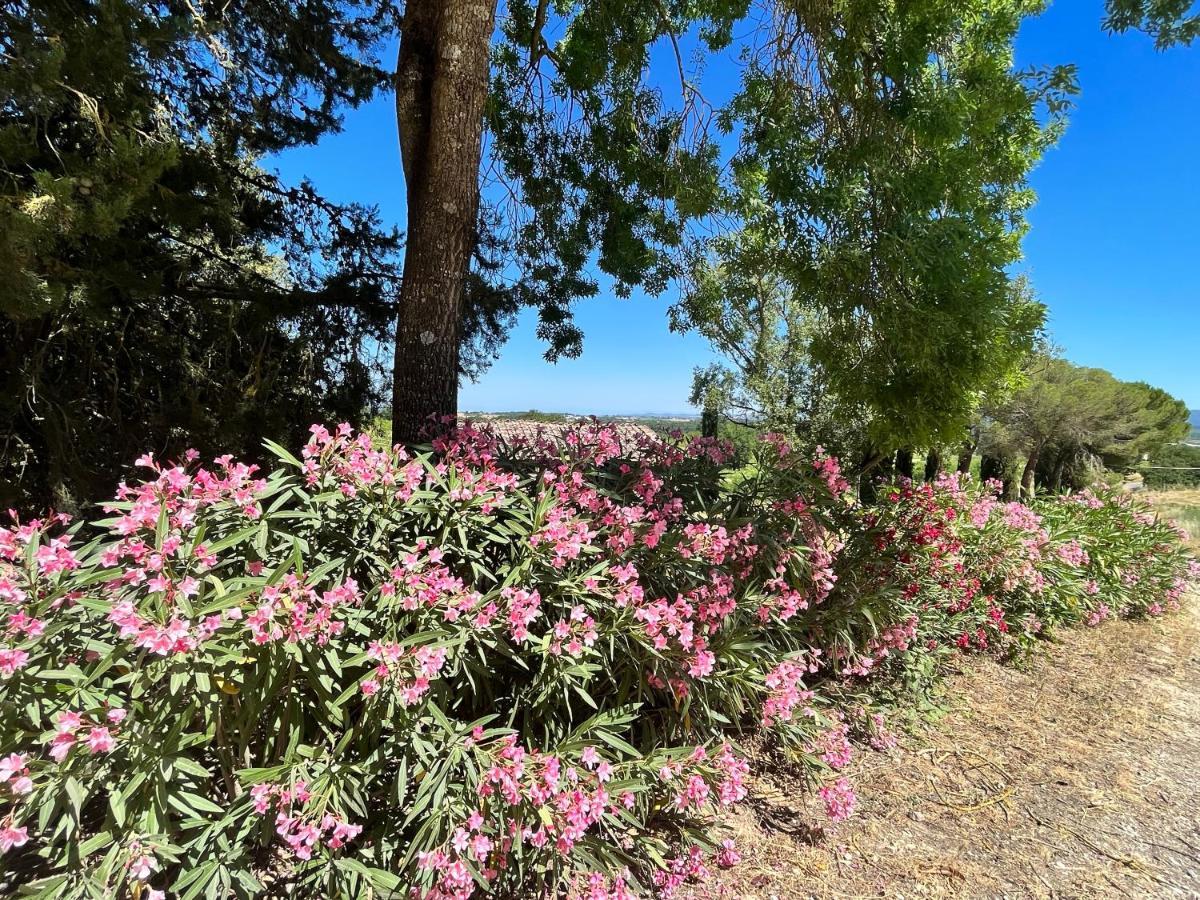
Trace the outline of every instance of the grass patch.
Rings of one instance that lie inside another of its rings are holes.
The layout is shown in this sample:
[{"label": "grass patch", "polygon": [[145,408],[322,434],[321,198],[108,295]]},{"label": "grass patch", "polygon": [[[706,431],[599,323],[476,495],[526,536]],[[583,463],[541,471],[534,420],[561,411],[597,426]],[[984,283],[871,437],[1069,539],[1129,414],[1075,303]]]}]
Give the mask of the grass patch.
[{"label": "grass patch", "polygon": [[1157,512],[1186,529],[1191,534],[1187,545],[1193,552],[1200,553],[1200,489],[1179,490],[1148,492],[1142,495],[1149,500]]}]

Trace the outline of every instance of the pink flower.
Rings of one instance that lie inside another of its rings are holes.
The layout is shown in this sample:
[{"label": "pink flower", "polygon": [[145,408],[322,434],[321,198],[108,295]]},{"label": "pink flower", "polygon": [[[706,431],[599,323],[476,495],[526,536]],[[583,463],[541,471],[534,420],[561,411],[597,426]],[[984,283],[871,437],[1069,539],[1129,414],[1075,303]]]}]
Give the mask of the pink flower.
[{"label": "pink flower", "polygon": [[471,840],[470,848],[472,856],[479,861],[485,860],[492,847],[492,842],[487,836],[480,834],[476,834]]},{"label": "pink flower", "polygon": [[149,878],[157,867],[157,862],[154,857],[146,854],[142,854],[134,859],[130,865],[129,873],[132,878],[139,881],[144,881]]},{"label": "pink flower", "polygon": [[127,712],[124,708],[113,708],[107,712],[106,717],[109,722],[115,724],[119,724],[126,718]]},{"label": "pink flower", "polygon": [[28,833],[26,827],[17,827],[9,825],[0,830],[0,853],[6,852],[12,848],[24,846],[28,840]]},{"label": "pink flower", "polygon": [[82,717],[79,713],[72,711],[64,711],[59,714],[58,725],[58,730],[64,732],[72,732],[79,728],[82,723]]},{"label": "pink flower", "polygon": [[718,852],[716,857],[717,865],[722,868],[730,868],[740,863],[741,857],[735,848],[734,840],[726,839],[721,842],[721,848]]},{"label": "pink flower", "polygon": [[54,761],[60,763],[65,759],[69,752],[76,742],[75,736],[71,733],[63,731],[58,731],[51,740],[49,754]]},{"label": "pink flower", "polygon": [[15,775],[23,770],[27,764],[27,756],[14,753],[0,759],[0,783],[6,783]]},{"label": "pink flower", "polygon": [[29,655],[26,651],[16,648],[0,647],[0,677],[9,678],[28,663]]},{"label": "pink flower", "polygon": [[705,650],[701,650],[694,655],[689,670],[689,674],[697,678],[705,678],[713,672],[716,657],[712,652]]},{"label": "pink flower", "polygon": [[832,784],[823,787],[817,792],[825,804],[827,815],[835,822],[844,820],[850,816],[856,804],[856,797],[848,779],[844,777],[840,777]]},{"label": "pink flower", "polygon": [[90,752],[94,754],[111,752],[115,745],[108,727],[97,726],[90,729],[86,740]]}]

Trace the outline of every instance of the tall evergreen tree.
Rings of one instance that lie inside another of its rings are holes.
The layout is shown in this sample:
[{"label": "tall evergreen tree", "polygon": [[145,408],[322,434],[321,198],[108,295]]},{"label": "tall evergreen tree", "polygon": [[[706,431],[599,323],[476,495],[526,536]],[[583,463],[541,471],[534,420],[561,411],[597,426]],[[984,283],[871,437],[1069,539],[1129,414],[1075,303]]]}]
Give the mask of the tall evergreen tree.
[{"label": "tall evergreen tree", "polygon": [[371,209],[328,203],[310,184],[286,185],[254,162],[264,154],[317,140],[338,127],[338,110],[366,98],[386,80],[367,60],[387,24],[386,10],[365,4],[317,2],[301,8],[247,2],[150,4],[48,0],[3,4],[0,12],[0,282],[0,499],[62,503],[110,491],[121,464],[144,450],[178,452],[186,446],[254,453],[263,434],[283,437],[317,418],[356,414],[379,396],[371,349],[388,338],[397,236],[381,230]]}]

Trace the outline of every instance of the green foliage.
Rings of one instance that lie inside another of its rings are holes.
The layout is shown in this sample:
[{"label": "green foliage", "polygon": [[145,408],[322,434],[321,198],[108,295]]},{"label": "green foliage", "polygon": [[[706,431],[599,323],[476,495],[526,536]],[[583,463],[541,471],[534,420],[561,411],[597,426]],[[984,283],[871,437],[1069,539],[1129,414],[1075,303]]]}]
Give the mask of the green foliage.
[{"label": "green foliage", "polygon": [[179,453],[188,445],[253,453],[264,434],[292,438],[313,417],[354,415],[376,401],[374,347],[387,340],[397,236],[380,230],[372,209],[328,203],[309,185],[287,186],[254,164],[259,155],[314,141],[338,126],[339,109],[367,98],[383,81],[370,56],[387,16],[369,3],[316,3],[302,11],[247,2],[214,5],[17,2],[0,10],[0,91],[6,99],[0,114],[0,363],[0,502],[70,503],[108,489],[124,461],[146,446]]},{"label": "green foliage", "polygon": [[741,137],[724,209],[740,227],[709,242],[693,263],[694,285],[677,310],[676,327],[699,329],[734,366],[732,401],[771,423],[817,423],[824,417],[866,423],[875,442],[890,446],[954,440],[965,426],[982,391],[1004,384],[1030,349],[1044,310],[1006,270],[1019,258],[1026,211],[1033,201],[1027,174],[1057,136],[1075,83],[1073,69],[1016,71],[1011,46],[1021,21],[1038,7],[1013,0],[981,0],[967,4],[810,4],[781,14],[762,53],[750,60],[741,91],[723,115],[723,123]]},{"label": "green foliage", "polygon": [[1106,14],[1103,27],[1110,32],[1123,32],[1131,30],[1140,30],[1152,36],[1158,49],[1163,50],[1177,44],[1190,45],[1200,33],[1200,13],[1193,10],[1194,0],[1106,0]]},{"label": "green foliage", "polygon": [[1167,444],[1150,454],[1147,461],[1136,467],[1143,476],[1146,487],[1156,489],[1178,487],[1200,488],[1200,447],[1183,444]]},{"label": "green foliage", "polygon": [[890,575],[902,592],[892,615],[903,623],[904,646],[881,661],[883,668],[909,687],[928,692],[937,676],[936,660],[952,648],[1024,653],[1046,639],[1056,640],[1061,628],[1082,623],[1093,627],[1114,616],[1156,616],[1178,608],[1189,574],[1200,577],[1200,563],[1192,562],[1175,526],[1159,517],[1143,502],[1122,491],[1099,487],[1075,494],[1046,498],[1031,505],[999,502],[996,482],[989,486],[956,473],[919,486],[905,482],[880,488],[880,502],[864,511],[874,528],[875,552],[891,562]]},{"label": "green foliage", "polygon": [[[502,205],[510,214],[498,222],[498,232],[510,260],[523,274],[508,290],[516,305],[539,309],[538,335],[548,343],[547,357],[577,356],[583,336],[572,320],[571,303],[597,293],[600,284],[587,265],[592,261],[621,297],[638,285],[655,294],[665,289],[675,267],[670,253],[684,242],[686,220],[712,210],[720,171],[717,145],[705,127],[705,102],[678,59],[682,103],[675,106],[651,80],[651,54],[694,30],[704,53],[717,53],[730,45],[733,25],[748,11],[748,0],[622,0],[606,3],[522,1],[508,3],[493,52],[492,95],[488,117],[493,173],[505,184]],[[560,35],[552,45],[545,35]]]},{"label": "green foliage", "polygon": [[[452,883],[459,869],[418,865],[419,852],[445,852],[472,878],[518,897],[539,886],[564,889],[588,871],[644,879],[688,846],[711,847],[700,829],[712,804],[742,797],[744,764],[719,740],[723,731],[753,721],[767,665],[796,649],[801,629],[757,619],[748,594],[737,625],[718,635],[702,623],[687,641],[636,624],[644,602],[669,612],[676,589],[701,606],[724,603],[713,584],[771,599],[767,568],[737,585],[730,579],[750,558],[722,547],[750,510],[712,492],[715,444],[655,445],[630,468],[611,463],[613,433],[587,428],[553,460],[534,456],[498,467],[491,439],[471,432],[436,456],[377,451],[346,428],[333,435],[319,428],[299,459],[275,445],[281,468],[265,480],[225,458],[212,470],[142,461],[151,475],[109,506],[110,517],[65,534],[56,520],[0,529],[0,598],[43,624],[19,653],[0,646],[0,666],[19,669],[0,689],[0,751],[34,756],[31,791],[5,794],[36,839],[5,857],[4,889],[63,899],[162,886],[182,898],[296,893],[336,897]],[[776,516],[762,524],[791,584],[811,587],[810,562],[795,548],[816,520]],[[643,512],[642,522],[622,515],[609,544],[597,537],[604,505]],[[486,849],[450,850],[459,827],[489,839]],[[763,654],[751,634],[777,632],[779,654]],[[719,650],[724,678],[706,683]],[[792,482],[819,484],[801,468]],[[547,490],[557,470],[565,493]],[[62,752],[46,759],[43,741]],[[486,825],[467,825],[480,810]]]},{"label": "green foliage", "polygon": [[1164,446],[1182,439],[1188,431],[1186,404],[1145,383],[1120,381],[1105,370],[1076,366],[1064,360],[1040,354],[1027,363],[1025,383],[1002,402],[985,407],[986,424],[981,445],[984,451],[1003,458],[1033,457],[1035,468],[1041,461],[1041,481],[1055,491],[1065,480],[1077,486],[1090,458],[1113,470],[1127,469]]}]

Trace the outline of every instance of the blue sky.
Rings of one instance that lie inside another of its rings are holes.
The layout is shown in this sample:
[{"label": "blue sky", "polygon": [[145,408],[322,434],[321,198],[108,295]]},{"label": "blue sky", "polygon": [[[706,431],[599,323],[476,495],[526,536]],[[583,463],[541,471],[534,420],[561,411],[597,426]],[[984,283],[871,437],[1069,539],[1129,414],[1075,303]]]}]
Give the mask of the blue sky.
[{"label": "blue sky", "polygon": [[[1072,362],[1109,369],[1119,378],[1144,380],[1166,389],[1200,410],[1200,94],[1200,45],[1158,53],[1144,34],[1108,36],[1101,31],[1102,0],[1057,0],[1042,17],[1025,22],[1018,43],[1018,66],[1076,62],[1082,90],[1065,136],[1031,177],[1040,199],[1031,214],[1024,269],[1049,311],[1050,334]],[[586,337],[582,357],[552,365],[543,361],[532,312],[523,316],[496,364],[478,383],[463,386],[459,407],[473,411],[535,409],[606,414],[686,411],[692,369],[713,359],[702,338],[671,334],[666,325],[670,294],[655,298],[637,295],[627,301],[604,295],[578,304],[576,315]],[[390,97],[346,114],[345,130],[314,147],[291,151],[274,162],[287,180],[308,176],[332,199],[377,204],[385,221],[404,226],[403,186]],[[712,61],[707,74],[720,80],[719,61]]]}]

